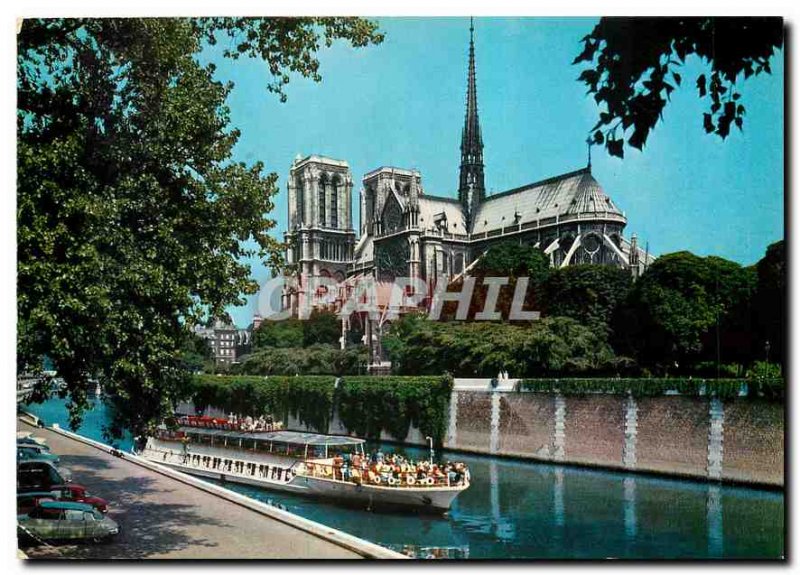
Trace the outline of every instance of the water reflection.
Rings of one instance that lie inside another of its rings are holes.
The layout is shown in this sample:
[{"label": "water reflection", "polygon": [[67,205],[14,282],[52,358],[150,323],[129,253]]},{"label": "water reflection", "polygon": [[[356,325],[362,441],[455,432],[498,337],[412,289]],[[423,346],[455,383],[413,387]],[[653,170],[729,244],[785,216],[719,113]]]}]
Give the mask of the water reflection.
[{"label": "water reflection", "polygon": [[[443,518],[411,514],[370,512],[230,483],[225,486],[259,500],[277,503],[294,513],[416,557],[469,558],[641,558],[690,558],[723,557],[738,558],[781,557],[784,552],[784,494],[770,491],[536,463],[444,452],[444,458],[464,460],[471,468],[472,486],[457,498],[450,513]],[[63,403],[49,402],[31,409],[49,423],[68,425]],[[88,416],[79,432],[102,441],[103,412],[100,408]],[[404,449],[406,454],[415,458],[427,458],[427,449]],[[397,446],[387,445],[384,450],[398,450]]]},{"label": "water reflection", "polygon": [[556,527],[563,528],[565,523],[564,506],[564,470],[560,467],[555,469],[553,476],[554,476],[553,504],[554,514],[554,523]]},{"label": "water reflection", "polygon": [[708,553],[709,557],[724,557],[723,525],[723,515],[721,493],[721,488],[717,485],[711,485],[708,487],[707,500],[707,527]]},{"label": "water reflection", "polygon": [[632,477],[625,477],[623,480],[623,493],[624,503],[623,507],[625,532],[626,536],[629,540],[635,540],[637,533],[636,502],[636,480]]}]

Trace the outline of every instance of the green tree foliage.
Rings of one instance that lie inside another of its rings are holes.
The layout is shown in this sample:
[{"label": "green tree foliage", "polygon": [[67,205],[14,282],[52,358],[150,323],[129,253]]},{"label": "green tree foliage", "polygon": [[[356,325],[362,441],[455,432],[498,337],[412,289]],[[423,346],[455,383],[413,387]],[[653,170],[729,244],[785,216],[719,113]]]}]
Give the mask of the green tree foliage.
[{"label": "green tree foliage", "polygon": [[343,375],[356,375],[364,372],[368,360],[366,346],[353,347],[343,350],[330,346],[317,344],[309,347],[293,348],[264,348],[242,358],[240,363],[233,365],[230,370],[232,373],[253,375],[320,375],[324,374]]},{"label": "green tree foliage", "polygon": [[295,348],[303,346],[303,322],[295,318],[290,318],[278,321],[264,320],[253,334],[252,341],[254,350],[259,350],[267,348]]},{"label": "green tree foliage", "polygon": [[331,311],[314,309],[303,323],[303,345],[308,346],[323,344],[338,346],[341,335],[342,327],[341,321],[337,314]]},{"label": "green tree foliage", "polygon": [[[784,364],[785,348],[784,336],[787,317],[786,304],[786,269],[785,242],[781,240],[768,246],[765,256],[757,263],[757,286],[753,308],[754,315],[752,323],[757,334],[757,340],[754,345],[754,355],[756,359]],[[766,346],[769,341],[769,350],[767,353]]]},{"label": "green tree foliage", "polygon": [[229,45],[227,56],[260,56],[274,78],[267,88],[280,94],[291,73],[319,80],[317,49],[340,37],[358,47],[382,40],[373,23],[350,18],[104,19],[25,19],[17,36],[18,136],[17,212],[18,236],[18,370],[36,369],[45,353],[66,382],[72,422],[76,425],[87,402],[87,379],[95,375],[118,404],[109,434],[118,435],[124,427],[138,434],[170,413],[173,401],[189,383],[181,351],[188,328],[257,291],[245,258],[257,257],[274,267],[280,266],[282,246],[268,234],[276,223],[264,215],[272,211],[277,175],[265,173],[261,163],[249,165],[231,160],[240,131],[231,126],[226,100],[234,86],[217,81],[213,64],[201,65],[197,57],[204,43],[221,39]]},{"label": "green tree foliage", "polygon": [[507,370],[512,377],[531,377],[545,375],[613,371],[618,369],[618,361],[604,338],[570,318],[556,317],[547,318],[524,325],[483,322],[440,322],[430,321],[420,316],[408,315],[395,322],[385,340],[385,348],[398,374],[437,374],[448,372],[460,377],[492,377],[502,370]]},{"label": "green tree foliage", "polygon": [[590,66],[582,71],[578,80],[585,83],[600,108],[599,120],[591,130],[594,144],[603,144],[611,155],[622,157],[625,137],[629,146],[642,150],[651,131],[660,119],[673,91],[683,83],[680,69],[687,57],[698,56],[710,70],[695,79],[695,85],[708,110],[702,117],[704,129],[725,139],[734,125],[741,130],[746,110],[736,83],[763,72],[771,73],[770,60],[783,45],[783,24],[781,18],[685,17],[602,18],[590,33],[582,39],[583,49],[572,64],[586,62]]},{"label": "green tree foliage", "polygon": [[[521,277],[529,278],[523,306],[524,311],[542,311],[542,286],[550,273],[549,259],[538,248],[513,242],[501,242],[490,247],[480,258],[468,275],[475,278],[476,282],[467,318],[472,320],[476,314],[484,310],[488,292],[488,288],[482,279],[489,277],[508,277],[508,284],[500,288],[495,309],[505,319],[509,319],[512,301],[517,285],[517,279]],[[442,309],[442,319],[454,320],[458,305],[454,302],[446,302]],[[448,286],[449,291],[460,291],[463,286],[463,278]]]},{"label": "green tree foliage", "polygon": [[255,349],[274,348],[296,348],[321,344],[338,346],[341,335],[341,321],[334,312],[323,310],[313,310],[307,319],[303,320],[294,317],[278,321],[264,320],[253,335],[253,344]]},{"label": "green tree foliage", "polygon": [[185,335],[184,341],[181,350],[184,367],[189,373],[195,373],[203,370],[213,365],[212,352],[208,341],[191,332]]},{"label": "green tree foliage", "polygon": [[702,258],[688,252],[679,252],[659,257],[635,284],[625,304],[621,307],[615,320],[617,326],[618,350],[633,351],[643,364],[672,369],[677,361],[679,369],[685,369],[701,360],[716,360],[718,354],[721,362],[740,359],[740,347],[748,349],[748,303],[755,289],[755,277],[754,270],[724,259],[712,256]]},{"label": "green tree foliage", "polygon": [[523,245],[513,242],[506,241],[490,247],[475,265],[474,270],[474,275],[485,276],[500,276],[517,277],[526,276],[531,278],[531,285],[541,284],[548,277],[550,269],[549,261],[542,251],[529,245]]},{"label": "green tree foliage", "polygon": [[625,300],[632,285],[632,279],[629,271],[610,266],[592,265],[576,265],[554,270],[544,282],[544,307],[547,315],[570,317],[592,330],[606,337],[611,336],[611,325],[614,311],[619,303]]}]

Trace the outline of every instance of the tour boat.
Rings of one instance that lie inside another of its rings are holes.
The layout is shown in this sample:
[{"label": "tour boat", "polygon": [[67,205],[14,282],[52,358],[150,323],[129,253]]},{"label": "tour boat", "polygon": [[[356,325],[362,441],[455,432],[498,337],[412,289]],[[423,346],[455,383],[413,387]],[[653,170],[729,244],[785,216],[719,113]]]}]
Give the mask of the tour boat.
[{"label": "tour boat", "polygon": [[455,476],[417,478],[414,472],[399,475],[355,472],[352,467],[344,466],[335,457],[349,455],[352,460],[365,459],[364,440],[359,438],[280,430],[274,431],[247,431],[222,419],[182,418],[177,429],[159,428],[153,437],[149,437],[139,455],[149,460],[192,475],[260,487],[267,489],[323,498],[364,506],[368,508],[385,507],[413,508],[438,513],[446,512],[457,495],[469,487],[469,471],[465,468]]}]

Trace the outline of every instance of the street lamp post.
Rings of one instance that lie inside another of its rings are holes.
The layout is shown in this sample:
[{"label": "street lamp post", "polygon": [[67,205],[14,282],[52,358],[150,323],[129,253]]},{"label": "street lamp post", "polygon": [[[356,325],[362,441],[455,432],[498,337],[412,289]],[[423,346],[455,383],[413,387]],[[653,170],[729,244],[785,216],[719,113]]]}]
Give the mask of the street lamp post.
[{"label": "street lamp post", "polygon": [[769,360],[770,344],[768,339],[765,343],[765,357],[764,374],[764,378],[768,377],[767,376],[768,367],[769,363]]},{"label": "street lamp post", "polygon": [[429,459],[431,466],[433,463],[434,457],[433,438],[429,436],[426,436],[426,439],[429,443]]}]

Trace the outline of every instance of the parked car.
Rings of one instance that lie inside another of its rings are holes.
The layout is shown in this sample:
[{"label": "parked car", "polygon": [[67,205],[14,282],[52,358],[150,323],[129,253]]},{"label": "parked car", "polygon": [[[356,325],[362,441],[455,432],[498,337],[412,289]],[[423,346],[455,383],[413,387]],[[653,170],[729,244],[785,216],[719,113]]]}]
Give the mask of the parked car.
[{"label": "parked car", "polygon": [[49,447],[44,439],[30,435],[26,436],[18,436],[17,441],[17,445],[30,445],[40,447],[44,449],[49,451]]},{"label": "parked car", "polygon": [[17,461],[32,459],[38,459],[51,461],[52,463],[57,464],[60,462],[59,456],[51,453],[47,450],[43,449],[39,446],[25,445],[17,445]]},{"label": "parked car", "polygon": [[49,493],[54,499],[62,501],[72,501],[84,503],[91,505],[102,513],[106,513],[108,509],[108,501],[102,498],[90,494],[83,485],[74,484],[57,485],[50,488]]},{"label": "parked car", "polygon": [[74,502],[54,501],[44,501],[27,514],[18,515],[17,519],[19,531],[45,540],[64,539],[85,539],[102,540],[107,539],[119,533],[119,527],[117,523],[87,504]]},{"label": "parked car", "polygon": [[27,514],[44,501],[52,501],[56,499],[53,493],[48,491],[41,492],[37,491],[19,494],[17,495],[17,514]]},{"label": "parked car", "polygon": [[17,489],[18,493],[49,490],[55,485],[62,485],[71,482],[72,476],[70,471],[62,467],[58,467],[50,461],[35,459],[30,459],[17,462]]}]

